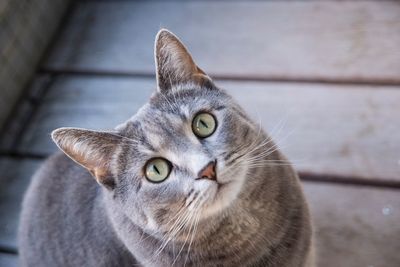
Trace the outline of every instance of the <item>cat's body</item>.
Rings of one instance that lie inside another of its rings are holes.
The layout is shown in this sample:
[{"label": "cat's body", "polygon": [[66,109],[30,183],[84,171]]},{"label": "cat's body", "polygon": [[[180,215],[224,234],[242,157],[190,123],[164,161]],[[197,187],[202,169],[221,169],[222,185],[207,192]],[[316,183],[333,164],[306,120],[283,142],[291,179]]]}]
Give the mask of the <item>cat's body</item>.
[{"label": "cat's body", "polygon": [[[253,266],[312,267],[311,225],[308,210],[297,175],[285,158],[258,125],[252,122],[226,92],[216,87],[209,78],[195,65],[181,43],[168,31],[160,31],[156,43],[157,76],[159,92],[131,119],[112,132],[97,132],[80,129],[61,128],[53,133],[53,139],[66,154],[89,171],[79,166],[66,156],[58,154],[50,158],[35,176],[24,201],[19,235],[22,266],[232,266]],[[194,128],[194,121],[200,114],[207,127]],[[158,172],[148,172],[149,164]],[[167,171],[159,180],[164,167]],[[165,164],[153,161],[160,158]],[[94,183],[91,172],[99,184]],[[207,132],[212,125],[214,130]]]},{"label": "cat's body", "polygon": [[116,235],[106,214],[103,204],[101,189],[93,180],[90,174],[63,154],[58,153],[47,160],[34,177],[31,185],[25,197],[20,232],[20,266],[27,266],[133,266],[134,259]]}]

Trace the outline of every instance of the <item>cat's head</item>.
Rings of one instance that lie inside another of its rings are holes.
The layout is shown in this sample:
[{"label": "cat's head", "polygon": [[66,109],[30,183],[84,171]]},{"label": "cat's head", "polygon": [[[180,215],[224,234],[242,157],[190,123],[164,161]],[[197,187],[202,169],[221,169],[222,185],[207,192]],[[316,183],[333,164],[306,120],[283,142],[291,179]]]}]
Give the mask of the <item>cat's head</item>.
[{"label": "cat's head", "polygon": [[226,92],[216,87],[209,76],[197,67],[189,53],[179,39],[167,30],[161,30],[156,37],[155,48],[155,56],[157,75],[157,90],[146,104],[129,120],[116,128],[115,132],[102,132],[73,128],[59,128],[52,133],[52,138],[64,153],[91,172],[98,182],[132,221],[151,231],[164,231],[178,222],[187,223],[191,220],[200,220],[225,211],[237,198],[243,186],[248,166],[241,160],[259,135],[259,128],[249,120],[242,110]]}]

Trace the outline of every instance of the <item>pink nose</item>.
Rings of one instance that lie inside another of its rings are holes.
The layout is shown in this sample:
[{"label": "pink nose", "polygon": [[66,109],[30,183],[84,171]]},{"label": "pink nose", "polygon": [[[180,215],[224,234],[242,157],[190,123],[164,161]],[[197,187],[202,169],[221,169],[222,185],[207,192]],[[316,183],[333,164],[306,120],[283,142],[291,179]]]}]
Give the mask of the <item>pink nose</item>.
[{"label": "pink nose", "polygon": [[216,180],[216,173],[215,171],[216,161],[210,161],[198,174],[198,178],[196,179],[203,179]]}]

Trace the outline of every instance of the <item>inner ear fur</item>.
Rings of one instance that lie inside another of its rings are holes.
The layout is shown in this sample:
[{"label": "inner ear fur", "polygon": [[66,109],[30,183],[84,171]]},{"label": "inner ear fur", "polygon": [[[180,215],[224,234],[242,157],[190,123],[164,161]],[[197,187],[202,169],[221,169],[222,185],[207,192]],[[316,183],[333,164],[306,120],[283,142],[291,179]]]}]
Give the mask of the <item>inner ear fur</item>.
[{"label": "inner ear fur", "polygon": [[123,145],[124,137],[112,132],[102,132],[76,128],[60,128],[53,131],[51,135],[53,140],[62,151],[69,157],[77,163],[84,167],[94,176],[98,183],[104,186],[108,189],[113,189],[115,186],[115,177],[113,177],[112,168],[113,159],[118,155],[118,151]]},{"label": "inner ear fur", "polygon": [[181,84],[192,83],[202,86],[210,87],[212,83],[211,78],[197,66],[186,48],[180,40],[172,33],[166,29],[162,29],[157,34],[155,42],[155,57],[157,81],[158,90],[162,92],[168,90]]}]

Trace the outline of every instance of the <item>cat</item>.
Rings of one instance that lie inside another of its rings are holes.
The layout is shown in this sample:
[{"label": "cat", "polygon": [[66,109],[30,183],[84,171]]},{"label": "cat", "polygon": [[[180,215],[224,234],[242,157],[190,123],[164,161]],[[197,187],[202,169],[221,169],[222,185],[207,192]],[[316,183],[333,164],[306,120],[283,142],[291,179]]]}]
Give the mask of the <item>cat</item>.
[{"label": "cat", "polygon": [[19,230],[20,266],[252,266],[313,267],[312,230],[309,212],[297,174],[259,124],[253,122],[227,92],[217,87],[210,77],[195,64],[187,49],[173,33],[163,29],[156,35],[155,54],[157,89],[146,104],[131,118],[111,131],[97,131],[75,128],[59,128],[52,132],[52,138],[62,152],[51,156],[36,173],[24,199]]}]

